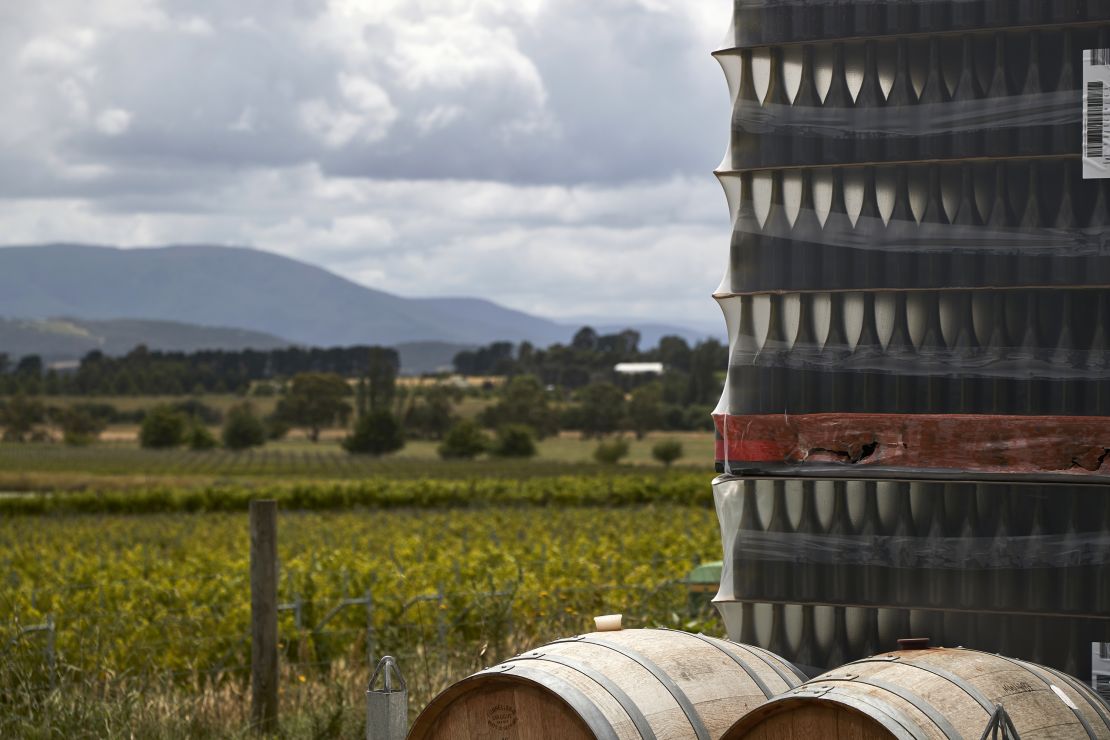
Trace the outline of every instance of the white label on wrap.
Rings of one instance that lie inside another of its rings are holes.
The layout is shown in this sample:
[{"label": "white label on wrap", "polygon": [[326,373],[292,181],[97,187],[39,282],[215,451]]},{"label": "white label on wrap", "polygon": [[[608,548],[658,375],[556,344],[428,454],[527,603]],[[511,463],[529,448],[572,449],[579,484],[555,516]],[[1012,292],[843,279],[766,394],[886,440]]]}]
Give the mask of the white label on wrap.
[{"label": "white label on wrap", "polygon": [[1110,143],[1106,140],[1105,123],[1107,112],[1107,90],[1110,85],[1110,49],[1092,49],[1084,51],[1083,76],[1083,138],[1082,143],[1083,179],[1101,179],[1110,178]]}]

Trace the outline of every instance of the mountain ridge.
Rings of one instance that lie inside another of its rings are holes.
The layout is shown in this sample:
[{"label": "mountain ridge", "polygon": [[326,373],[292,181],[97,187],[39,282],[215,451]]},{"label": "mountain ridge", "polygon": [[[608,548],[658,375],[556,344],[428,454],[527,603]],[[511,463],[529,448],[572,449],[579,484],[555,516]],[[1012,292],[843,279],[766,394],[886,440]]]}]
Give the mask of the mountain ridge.
[{"label": "mountain ridge", "polygon": [[[65,243],[0,247],[0,316],[40,320],[67,317],[76,322],[134,320],[155,321],[244,330],[307,346],[370,344],[389,346],[419,342],[440,342],[455,345],[481,345],[496,341],[528,341],[539,346],[569,341],[579,326],[521,312],[478,297],[405,297],[360,285],[316,265],[248,247],[193,245],[127,248]],[[653,346],[659,332],[678,333],[692,339],[705,333],[644,320],[652,336],[645,336],[642,346]]]}]

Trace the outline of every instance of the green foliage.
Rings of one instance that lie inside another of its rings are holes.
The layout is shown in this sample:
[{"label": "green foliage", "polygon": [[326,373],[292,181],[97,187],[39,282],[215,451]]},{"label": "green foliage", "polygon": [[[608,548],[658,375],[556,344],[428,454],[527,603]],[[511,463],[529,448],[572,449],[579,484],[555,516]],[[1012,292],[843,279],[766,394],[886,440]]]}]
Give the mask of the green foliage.
[{"label": "green foliage", "polygon": [[[290,513],[285,499],[278,512],[279,602],[303,604],[302,630],[289,612],[278,616],[282,673],[281,737],[365,737],[357,721],[342,730],[293,726],[298,687],[315,685],[315,703],[331,705],[339,700],[321,688],[345,665],[361,684],[343,693],[365,712],[367,618],[377,646],[401,657],[416,711],[447,685],[474,671],[476,659],[494,665],[528,648],[591,629],[593,615],[624,611],[627,627],[670,626],[722,634],[718,621],[687,626],[688,589],[682,580],[697,562],[719,557],[721,536],[704,494],[696,507],[683,503],[615,508],[607,503],[588,507],[518,506],[414,510]],[[4,686],[0,737],[240,737],[246,739],[249,702],[242,700],[250,657],[249,536],[247,515],[239,512],[188,515],[0,518],[6,568],[19,576],[0,579],[0,639],[7,648],[0,663],[0,686]],[[49,613],[55,619],[58,690],[49,691],[42,633],[10,643],[20,625],[41,624]],[[572,490],[605,489],[604,480],[570,478],[544,484],[556,496],[568,484]],[[313,629],[342,600],[370,593],[374,607],[338,610],[319,632]],[[173,734],[149,722],[152,707],[165,698],[162,716],[174,718]],[[202,728],[221,709],[236,708],[223,730]],[[35,724],[21,697],[32,696]],[[179,686],[175,702],[159,690]],[[71,709],[80,695],[90,699],[80,711]],[[466,495],[467,483],[442,481]],[[221,690],[216,697],[202,691],[213,684]],[[703,476],[693,489],[708,492]],[[441,640],[436,624],[447,626]]]},{"label": "green foliage", "polygon": [[62,411],[59,416],[59,422],[63,432],[63,439],[66,444],[73,446],[85,446],[95,441],[106,426],[105,422],[85,409],[78,407],[72,407]]},{"label": "green foliage", "polygon": [[559,427],[558,415],[551,407],[547,391],[535,375],[521,375],[510,378],[503,386],[496,404],[484,410],[481,416],[481,422],[487,426],[495,428],[508,424],[517,424],[529,426],[541,439],[556,433]]},{"label": "green foliage", "polygon": [[652,448],[652,457],[659,462],[668,467],[683,456],[684,452],[682,444],[678,440],[670,439],[665,439],[654,444]]},{"label": "green foliage", "polygon": [[274,441],[283,439],[288,433],[291,427],[289,423],[276,414],[271,414],[264,420],[268,439]]},{"label": "green foliage", "polygon": [[278,403],[276,415],[290,425],[305,428],[311,441],[318,441],[321,429],[339,423],[344,425],[351,412],[351,406],[344,400],[352,392],[347,383],[340,375],[327,373],[301,373],[294,377],[287,388],[285,396]]},{"label": "green foliage", "polygon": [[368,351],[367,367],[365,377],[369,385],[366,401],[368,406],[368,410],[375,411],[389,408],[394,398],[396,385],[396,376],[399,369],[399,356],[395,350],[378,347],[370,347]]},{"label": "green foliage", "polygon": [[267,439],[267,430],[264,423],[256,414],[252,405],[248,401],[231,407],[227,413],[221,436],[224,447],[233,450],[241,450],[264,445]]},{"label": "green foliage", "polygon": [[4,427],[3,441],[24,442],[35,437],[36,426],[45,420],[45,410],[43,404],[39,401],[21,394],[17,394],[7,401],[0,410],[0,426]]},{"label": "green foliage", "polygon": [[629,454],[629,445],[627,441],[622,438],[617,438],[609,440],[602,441],[595,450],[593,455],[596,461],[603,464],[616,464]]},{"label": "green foliage", "polygon": [[219,443],[215,436],[207,427],[201,424],[194,423],[187,432],[185,443],[191,450],[198,451],[210,450],[216,448]]},{"label": "green foliage", "polygon": [[584,437],[599,436],[618,431],[624,423],[626,411],[626,404],[623,392],[611,383],[594,383],[581,390],[578,395],[579,405],[579,425]]},{"label": "green foliage", "polygon": [[415,438],[440,440],[457,421],[457,416],[453,413],[454,405],[461,393],[458,389],[443,385],[435,385],[420,389],[410,397],[410,402],[403,414],[403,425],[407,436]]},{"label": "green foliage", "polygon": [[685,504],[712,508],[712,491],[703,472],[658,472],[650,475],[623,472],[606,475],[568,475],[515,479],[487,477],[467,479],[457,476],[446,478],[390,479],[380,476],[347,482],[309,482],[242,485],[224,484],[192,488],[156,486],[125,490],[55,492],[47,496],[0,497],[0,514],[11,516],[108,513],[147,514],[170,512],[218,512],[247,510],[252,499],[275,499],[283,510],[337,510],[361,507],[380,509],[425,509],[484,506],[619,506],[639,504]]},{"label": "green foliage", "polygon": [[517,424],[511,424],[500,427],[497,431],[497,436],[490,453],[498,457],[505,457],[528,458],[535,456],[537,452],[533,432],[528,426]]},{"label": "green foliage", "polygon": [[160,449],[176,447],[182,444],[189,424],[188,418],[180,411],[166,405],[158,405],[148,411],[143,420],[140,430],[139,437],[140,445],[145,448]]},{"label": "green foliage", "polygon": [[404,446],[404,434],[400,424],[394,415],[384,408],[370,411],[358,419],[351,434],[344,439],[343,446],[349,453],[358,454],[384,455],[399,450]]},{"label": "green foliage", "polygon": [[628,406],[628,416],[631,428],[636,435],[637,439],[642,439],[648,431],[660,428],[663,420],[662,395],[662,385],[657,382],[652,382],[635,389],[632,393]]},{"label": "green foliage", "polygon": [[462,420],[452,427],[438,448],[438,452],[441,457],[447,459],[472,459],[486,451],[490,445],[486,434],[478,424],[472,420]]}]

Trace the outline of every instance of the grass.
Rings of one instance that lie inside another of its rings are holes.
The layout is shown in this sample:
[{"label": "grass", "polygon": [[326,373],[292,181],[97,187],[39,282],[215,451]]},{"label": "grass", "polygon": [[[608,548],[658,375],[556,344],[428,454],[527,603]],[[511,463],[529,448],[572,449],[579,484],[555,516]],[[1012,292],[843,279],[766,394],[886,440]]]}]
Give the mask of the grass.
[{"label": "grass", "polygon": [[134,442],[111,441],[77,448],[56,444],[0,444],[0,492],[67,490],[98,490],[158,486],[188,487],[207,486],[231,480],[243,482],[279,479],[348,480],[382,476],[392,478],[526,478],[589,474],[608,474],[660,468],[650,455],[651,446],[662,437],[682,440],[686,456],[676,464],[678,468],[711,472],[713,435],[700,433],[653,433],[640,440],[631,439],[628,462],[617,466],[600,466],[591,459],[597,440],[581,440],[575,435],[565,434],[540,441],[536,458],[525,460],[500,459],[485,457],[473,461],[441,460],[436,452],[437,442],[413,441],[397,454],[379,458],[349,455],[332,438],[315,444],[295,437],[257,449],[243,452],[140,449]]}]

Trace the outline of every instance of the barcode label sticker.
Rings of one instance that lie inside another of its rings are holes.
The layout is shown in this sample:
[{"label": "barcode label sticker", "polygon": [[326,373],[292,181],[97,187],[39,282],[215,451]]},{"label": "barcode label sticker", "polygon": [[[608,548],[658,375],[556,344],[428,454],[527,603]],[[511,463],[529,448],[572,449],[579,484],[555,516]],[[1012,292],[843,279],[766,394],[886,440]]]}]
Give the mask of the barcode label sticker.
[{"label": "barcode label sticker", "polygon": [[1107,89],[1110,84],[1110,49],[1092,49],[1084,51],[1083,78],[1083,138],[1082,143],[1083,179],[1103,179],[1110,178],[1110,146],[1106,139],[1105,122],[1107,115]]}]

